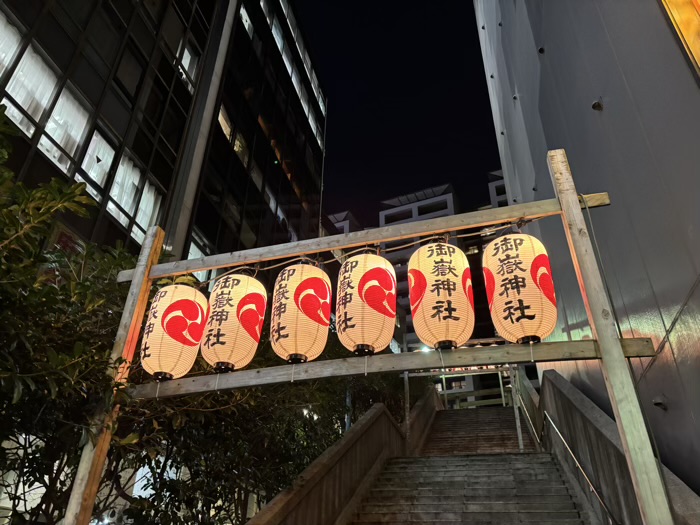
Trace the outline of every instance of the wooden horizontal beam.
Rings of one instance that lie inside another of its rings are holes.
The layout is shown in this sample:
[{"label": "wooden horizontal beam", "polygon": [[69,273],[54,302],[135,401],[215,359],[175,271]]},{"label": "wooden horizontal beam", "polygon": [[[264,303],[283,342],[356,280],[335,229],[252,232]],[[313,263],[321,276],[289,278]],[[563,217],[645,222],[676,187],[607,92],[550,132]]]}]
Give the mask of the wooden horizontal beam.
[{"label": "wooden horizontal beam", "polygon": [[[511,344],[497,347],[465,348],[442,352],[442,360],[439,352],[414,352],[398,354],[379,354],[366,359],[356,357],[341,359],[314,361],[310,363],[244,370],[237,372],[190,377],[161,383],[151,383],[129,387],[126,392],[135,399],[151,399],[187,395],[290,382],[387,372],[395,372],[441,368],[450,368],[511,363],[526,363],[532,361],[530,345]],[[535,362],[594,359],[600,358],[596,340],[586,340],[575,342],[540,343],[534,346],[532,356]],[[654,355],[654,349],[649,338],[621,340],[626,357],[649,357]]]},{"label": "wooden horizontal beam", "polygon": [[433,370],[426,372],[419,372],[409,373],[409,377],[440,377],[444,376],[446,378],[470,376],[476,375],[495,374],[499,372],[511,370],[508,366],[503,366],[501,367],[495,367],[486,369],[468,370],[457,372],[444,373],[439,370]]},{"label": "wooden horizontal beam", "polygon": [[[489,226],[520,220],[536,219],[561,214],[561,208],[557,199],[545,200],[460,214],[451,216],[431,219],[312,239],[308,239],[295,242],[209,256],[196,259],[165,263],[154,266],[149,277],[154,279],[234,266],[250,264],[335,250],[375,245],[380,243]],[[597,193],[583,196],[589,208],[609,205],[610,201],[608,193]],[[117,282],[126,282],[132,280],[133,270],[124,270],[118,274]]]},{"label": "wooden horizontal beam", "polygon": [[465,388],[459,388],[457,389],[449,389],[439,393],[442,395],[464,397],[479,397],[489,395],[499,395],[499,399],[500,401],[501,388],[495,388],[476,390],[472,390]]}]

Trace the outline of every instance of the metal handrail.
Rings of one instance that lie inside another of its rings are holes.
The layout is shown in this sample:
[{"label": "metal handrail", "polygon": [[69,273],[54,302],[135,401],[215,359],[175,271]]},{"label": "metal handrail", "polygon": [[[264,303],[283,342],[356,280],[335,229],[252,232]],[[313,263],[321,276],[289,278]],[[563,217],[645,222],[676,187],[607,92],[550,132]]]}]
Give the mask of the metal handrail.
[{"label": "metal handrail", "polygon": [[609,522],[614,525],[620,525],[620,522],[615,519],[588,476],[561,433],[552,419],[545,409],[544,414],[551,425],[559,437],[569,453],[592,491],[607,514]]},{"label": "metal handrail", "polygon": [[537,441],[537,443],[541,445],[541,439],[538,433],[530,416],[524,401],[518,389],[516,393],[520,401],[520,406],[523,408],[531,429],[532,429],[532,434]]}]

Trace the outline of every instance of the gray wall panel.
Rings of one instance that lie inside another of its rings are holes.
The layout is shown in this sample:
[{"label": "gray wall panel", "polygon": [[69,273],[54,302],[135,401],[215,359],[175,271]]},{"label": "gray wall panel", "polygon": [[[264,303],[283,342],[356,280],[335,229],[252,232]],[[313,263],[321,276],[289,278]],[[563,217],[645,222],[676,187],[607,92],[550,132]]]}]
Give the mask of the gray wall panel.
[{"label": "gray wall panel", "polygon": [[[700,288],[686,301],[700,271],[700,89],[658,1],[566,0],[474,0],[509,202],[549,198],[553,193],[546,166],[547,149],[566,148],[579,192],[609,191],[613,204],[610,208],[592,210],[593,225],[602,253],[602,262],[623,336],[650,336],[658,347],[676,318],[667,343],[656,359],[631,362],[640,387],[640,395],[664,462],[696,491],[700,492],[700,344]],[[561,320],[553,337],[559,340],[591,337],[562,229],[555,219],[547,219],[531,229],[549,246]],[[598,363],[559,363],[554,366],[605,410],[611,412]],[[667,411],[653,406],[651,400],[662,395],[667,399]],[[590,105],[600,97],[605,109],[594,112]]]}]

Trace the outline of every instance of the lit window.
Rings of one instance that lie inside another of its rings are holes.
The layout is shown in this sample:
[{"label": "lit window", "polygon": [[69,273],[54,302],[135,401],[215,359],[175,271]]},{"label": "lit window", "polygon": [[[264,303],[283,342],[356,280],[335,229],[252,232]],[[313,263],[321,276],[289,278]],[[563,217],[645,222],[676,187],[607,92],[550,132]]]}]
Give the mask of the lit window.
[{"label": "lit window", "polygon": [[147,181],[144,186],[136,215],[135,224],[131,236],[140,243],[143,242],[144,234],[147,229],[155,224],[160,208],[162,197],[154,185]]},{"label": "lit window", "polygon": [[287,14],[287,20],[293,36],[296,38],[297,36],[297,27],[295,19],[293,14],[290,10]]},{"label": "lit window", "polygon": [[186,83],[190,92],[193,93],[194,89],[194,80],[196,77],[199,56],[191,43],[181,40],[177,55],[181,57],[179,68],[181,76]]},{"label": "lit window", "polygon": [[[57,82],[57,77],[51,69],[35,51],[33,46],[27,49],[8,84],[6,90],[17,102],[34,120],[38,121],[51,98]],[[7,116],[21,129],[28,135],[32,134],[35,126],[24,116],[22,112],[13,105],[8,105]]]},{"label": "lit window", "polygon": [[247,12],[244,6],[242,4],[240,12],[241,19],[248,34],[251,39],[253,36],[254,30],[253,25]]},{"label": "lit window", "polygon": [[288,4],[288,0],[281,0],[280,2],[282,9],[285,14],[287,14],[289,10]]},{"label": "lit window", "polygon": [[282,30],[276,17],[273,22],[272,29],[273,36],[279,50],[282,51],[284,44],[284,39]]},{"label": "lit window", "polygon": [[234,149],[244,166],[247,166],[249,152],[246,141],[243,137],[239,131],[236,135],[234,143]]},{"label": "lit window", "polygon": [[258,190],[262,191],[263,185],[263,177],[262,173],[254,161],[251,170],[251,177],[256,186]]},{"label": "lit window", "polygon": [[292,73],[292,82],[297,93],[299,96],[301,93],[301,82],[298,70],[294,66]]},{"label": "lit window", "polygon": [[64,152],[73,157],[82,141],[87,124],[89,113],[72,94],[68,88],[64,88],[45,127],[45,132],[54,139],[65,152],[61,151],[47,137],[43,136],[39,144],[40,148],[66,173],[70,167],[71,160],[65,156]]},{"label": "lit window", "polygon": [[20,44],[21,36],[17,29],[9,23],[3,13],[0,11],[0,75],[4,72],[11,63]]},{"label": "lit window", "polygon": [[[110,144],[96,131],[95,131],[82,164],[82,172],[102,189],[106,181],[108,172],[114,157],[114,150]],[[99,201],[101,195],[89,183],[87,189],[88,193],[94,198]],[[82,182],[83,178],[79,176],[75,176],[78,182]]]},{"label": "lit window", "polygon": [[264,13],[269,25],[272,25],[272,17],[270,8],[267,0],[260,0],[260,3]]},{"label": "lit window", "polygon": [[305,114],[308,116],[309,112],[308,102],[308,98],[306,90],[302,85],[301,91],[300,98],[303,109]]},{"label": "lit window", "polygon": [[[131,159],[125,155],[121,159],[110,192],[111,199],[107,206],[107,210],[124,226],[127,227],[129,222],[130,217],[135,213],[139,188],[141,181],[142,173],[139,167],[137,167]],[[114,201],[123,209],[126,214],[114,205]]]},{"label": "lit window", "polygon": [[[194,241],[191,240],[187,258],[188,260],[201,258],[207,255]],[[201,282],[208,280],[210,275],[210,271],[193,272],[193,276],[197,278]]]},{"label": "lit window", "polygon": [[220,108],[218,117],[218,121],[226,137],[230,142],[232,138],[232,134],[233,134],[231,122],[229,117],[223,105]]},{"label": "lit window", "polygon": [[290,75],[292,74],[292,60],[291,51],[289,47],[290,46],[285,46],[285,47],[282,53],[283,59],[287,70]]}]

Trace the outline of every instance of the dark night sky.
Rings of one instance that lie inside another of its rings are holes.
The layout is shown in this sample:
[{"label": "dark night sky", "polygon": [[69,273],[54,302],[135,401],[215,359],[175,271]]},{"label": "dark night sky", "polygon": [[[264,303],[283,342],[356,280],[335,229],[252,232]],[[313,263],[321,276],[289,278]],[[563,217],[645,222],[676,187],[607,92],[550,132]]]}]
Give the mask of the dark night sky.
[{"label": "dark night sky", "polygon": [[469,211],[488,202],[487,173],[500,167],[472,2],[439,0],[434,2],[378,1],[362,5],[325,0],[295,0],[293,6],[322,89],[328,98],[324,206],[327,213],[349,209],[367,226],[376,226],[380,200],[449,182],[457,189],[461,211]]}]

